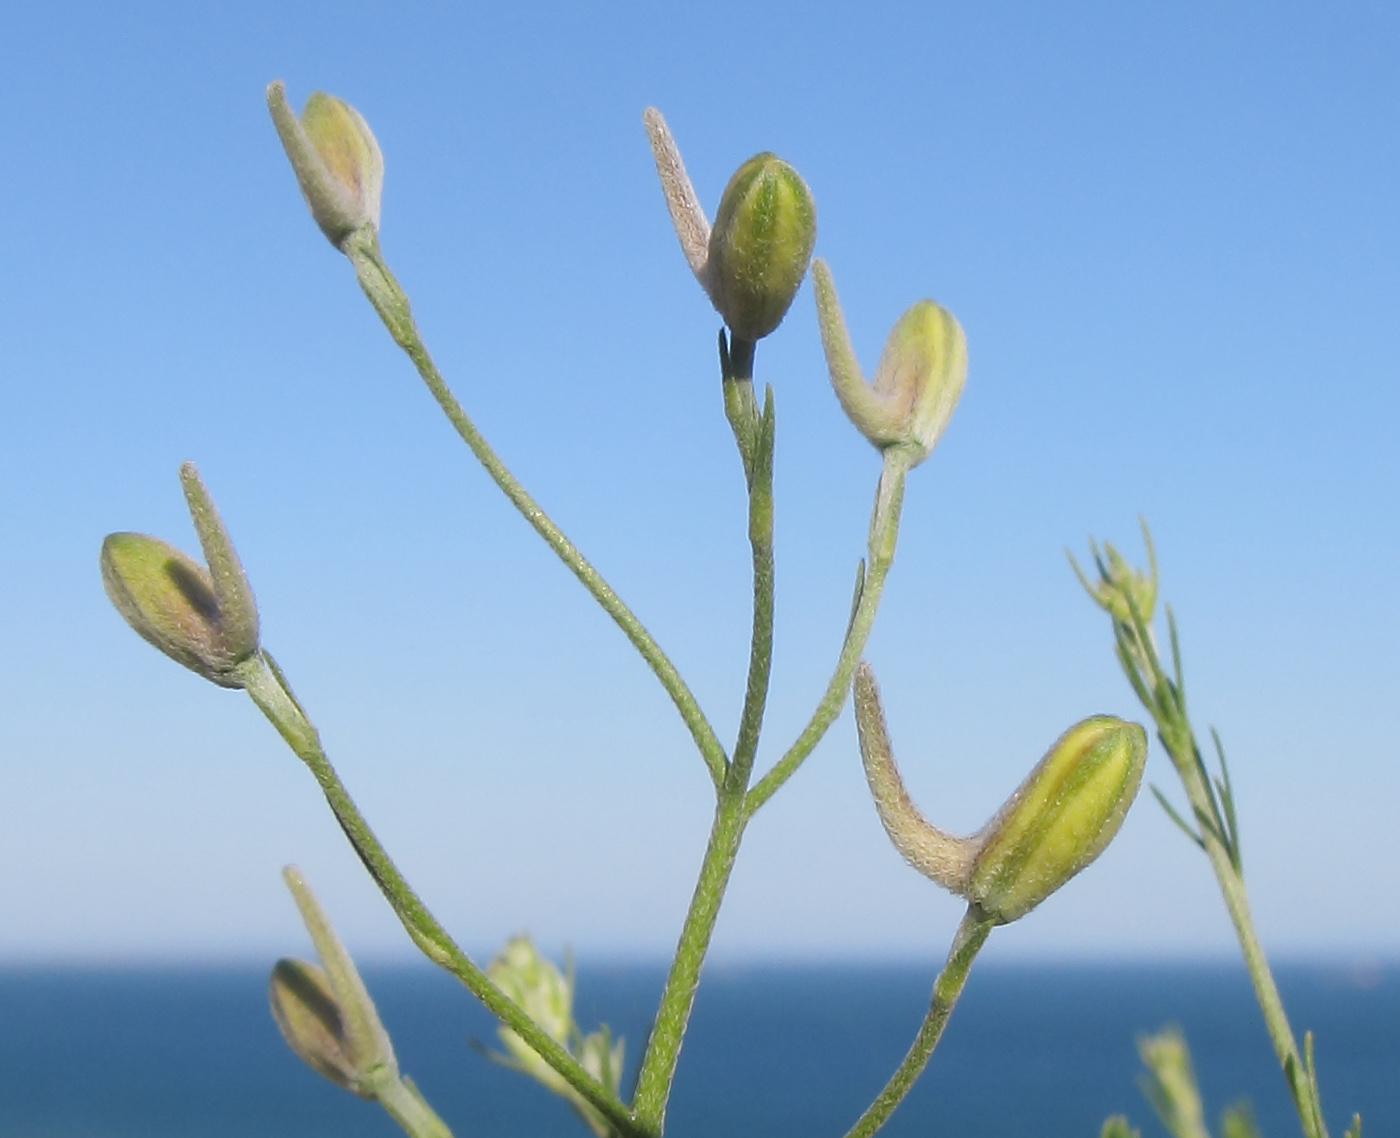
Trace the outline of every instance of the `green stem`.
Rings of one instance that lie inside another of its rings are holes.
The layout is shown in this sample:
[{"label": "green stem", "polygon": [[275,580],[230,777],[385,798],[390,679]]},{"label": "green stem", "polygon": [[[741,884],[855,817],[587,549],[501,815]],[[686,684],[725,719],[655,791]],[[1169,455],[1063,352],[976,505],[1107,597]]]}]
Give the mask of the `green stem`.
[{"label": "green stem", "polygon": [[[1222,817],[1204,770],[1197,741],[1187,713],[1179,651],[1173,626],[1173,665],[1175,682],[1166,675],[1146,615],[1130,602],[1131,622],[1114,622],[1120,660],[1142,702],[1156,722],[1160,738],[1177,773],[1197,821],[1196,835],[1212,866],[1243,955],[1269,1035],[1307,1138],[1328,1138],[1312,1065],[1303,1060],[1266,957],[1255,930],[1237,852],[1226,845]],[[1233,821],[1229,826],[1229,841],[1235,841]],[[1233,818],[1233,799],[1228,804],[1229,816]]]},{"label": "green stem", "polygon": [[728,762],[722,745],[681,675],[640,621],[513,476],[469,418],[436,367],[414,323],[407,297],[382,258],[373,226],[366,226],[349,237],[342,248],[354,267],[361,286],[396,343],[407,353],[428,389],[456,431],[504,494],[614,621],[645,660],[670,697],[691,734],[717,787],[725,777]]},{"label": "green stem", "polygon": [[635,1125],[650,1136],[659,1135],[663,1131],[666,1108],[683,1038],[693,1004],[700,973],[747,821],[742,794],[721,791],[708,845],[694,893],[641,1064],[632,1114]]},{"label": "green stem", "polygon": [[955,935],[945,966],[935,982],[930,1007],[908,1052],[882,1091],[847,1133],[845,1138],[867,1138],[882,1126],[907,1094],[929,1061],[963,988],[972,963],[996,922],[974,904],[969,906]]},{"label": "green stem", "polygon": [[743,377],[733,375],[729,348],[722,333],[720,347],[725,409],[739,447],[749,491],[748,531],[753,561],[753,616],[749,670],[733,760],[719,794],[710,840],[641,1065],[633,1111],[634,1120],[655,1134],[661,1132],[676,1066],[703,965],[746,822],[744,800],[761,730],[771,673],[774,603],[773,514],[772,483],[775,417],[772,388],[766,390],[763,411],[759,413],[752,394],[752,344],[735,343],[742,351]]},{"label": "green stem", "polygon": [[[1198,834],[1216,876],[1223,899],[1233,925],[1276,1056],[1285,1076],[1307,1138],[1327,1138],[1316,1086],[1302,1059],[1275,980],[1255,930],[1244,881],[1229,852],[1212,828],[1198,825]],[[1184,744],[1178,732],[1162,731],[1162,737],[1197,818],[1211,817],[1212,805],[1210,793],[1198,769],[1194,739],[1187,723]]]},{"label": "green stem", "polygon": [[405,880],[348,793],[321,746],[317,732],[271,657],[263,652],[239,667],[247,692],[292,749],[313,773],[346,837],[413,940],[429,959],[459,979],[492,1013],[515,1031],[586,1099],[626,1135],[638,1134],[625,1107],[614,1095],[588,1074],[573,1056],[545,1032],[462,951]]},{"label": "green stem", "polygon": [[395,1078],[376,1091],[376,1099],[383,1108],[411,1138],[452,1138],[451,1131],[413,1087]]},{"label": "green stem", "polygon": [[750,659],[745,698],[728,779],[728,791],[741,796],[747,790],[761,731],[771,675],[774,613],[774,512],[772,488],[775,419],[771,386],[767,391],[762,415],[758,420],[754,450],[753,475],[750,481],[748,530],[753,562],[753,612]]},{"label": "green stem", "polygon": [[833,675],[822,698],[808,723],[789,749],[767,774],[748,792],[745,809],[750,816],[760,808],[792,775],[820,741],[844,706],[854,673],[876,617],[884,584],[895,555],[905,481],[908,469],[907,457],[894,447],[884,451],[884,462],[872,513],[868,563]]}]

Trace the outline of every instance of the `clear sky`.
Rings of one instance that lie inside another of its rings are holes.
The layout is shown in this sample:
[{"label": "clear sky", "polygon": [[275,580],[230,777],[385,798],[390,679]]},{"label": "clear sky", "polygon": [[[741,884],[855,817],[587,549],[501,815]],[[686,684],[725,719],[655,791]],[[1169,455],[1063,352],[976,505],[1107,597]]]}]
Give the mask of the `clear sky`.
[{"label": "clear sky", "polygon": [[[382,242],[444,372],[502,455],[648,623],[728,737],[742,698],[749,592],[741,475],[720,407],[713,312],[686,268],[668,223],[640,121],[648,103],[667,114],[707,208],[741,160],[770,148],[800,169],[818,202],[819,237],[867,368],[899,313],[925,295],[953,309],[970,338],[969,385],[942,446],[912,478],[899,556],[868,654],[882,681],[896,752],[923,809],[949,828],[978,827],[1065,726],[1095,711],[1141,717],[1111,655],[1108,624],[1072,579],[1062,551],[1106,536],[1138,556],[1137,515],[1152,523],[1198,720],[1218,726],[1233,760],[1248,875],[1264,940],[1280,953],[1365,957],[1400,954],[1400,704],[1396,424],[1400,419],[1400,8],[1380,3],[794,4],[736,0],[699,4],[56,3],[13,9],[0,29],[0,643],[0,960],[270,958],[305,945],[277,869],[299,863],[361,956],[411,953],[300,767],[245,698],[197,680],[136,639],[106,602],[96,566],[104,533],[135,528],[193,548],[175,470],[194,458],[223,510],[260,599],[265,633],[362,805],[410,876],[464,943],[484,953],[523,928],[552,948],[659,956],[673,945],[709,825],[709,782],[668,702],[616,630],[506,504],[449,430],[304,209],[262,103],[265,83],[282,77],[295,103],[322,87],[361,109],[387,155]],[[886,843],[863,785],[849,713],[749,833],[715,943],[719,955],[941,957],[961,907],[903,865]],[[807,286],[757,362],[777,393],[779,609],[774,690],[761,764],[804,723],[835,658],[879,462],[830,394]],[[1145,794],[1099,864],[993,943],[992,955],[1191,955],[1229,952],[1232,938],[1205,863]],[[1148,778],[1179,796],[1167,761],[1154,748]]]}]

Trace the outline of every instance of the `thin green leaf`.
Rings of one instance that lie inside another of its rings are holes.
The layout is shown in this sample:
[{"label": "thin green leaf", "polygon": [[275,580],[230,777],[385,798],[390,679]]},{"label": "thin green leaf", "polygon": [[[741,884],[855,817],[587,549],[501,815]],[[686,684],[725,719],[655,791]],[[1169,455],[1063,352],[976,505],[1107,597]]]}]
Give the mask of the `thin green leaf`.
[{"label": "thin green leaf", "polygon": [[1320,1094],[1317,1083],[1314,1048],[1314,1037],[1312,1031],[1306,1031],[1304,1037],[1304,1061],[1309,1103],[1314,1127],[1313,1133],[1320,1136],[1326,1136],[1326,1130],[1320,1107]]},{"label": "thin green leaf", "polygon": [[1168,626],[1176,691],[1182,714],[1186,715],[1186,702],[1183,667],[1178,632],[1173,610],[1169,604],[1165,608]]},{"label": "thin green leaf", "polygon": [[1213,837],[1220,845],[1228,850],[1228,842],[1221,825],[1218,821],[1199,808],[1195,808],[1194,813],[1203,831]]},{"label": "thin green leaf", "polygon": [[1096,604],[1098,599],[1096,592],[1071,551],[1067,547],[1065,553],[1073,571],[1081,585]]},{"label": "thin green leaf", "polygon": [[1115,643],[1115,651],[1119,664],[1138,698],[1146,710],[1155,715],[1154,702],[1140,670],[1120,636]]},{"label": "thin green leaf", "polygon": [[847,636],[851,627],[854,623],[864,591],[866,578],[866,561],[862,558],[858,563],[847,626]]},{"label": "thin green leaf", "polygon": [[1225,813],[1225,819],[1229,832],[1231,858],[1237,873],[1242,874],[1242,858],[1240,850],[1239,830],[1232,785],[1223,747],[1217,731],[1211,726],[1210,731],[1216,749],[1222,776],[1216,782]]},{"label": "thin green leaf", "polygon": [[1195,831],[1191,827],[1169,802],[1161,790],[1155,785],[1150,785],[1151,792],[1168,815],[1194,843],[1204,849],[1204,842],[1200,835]]}]

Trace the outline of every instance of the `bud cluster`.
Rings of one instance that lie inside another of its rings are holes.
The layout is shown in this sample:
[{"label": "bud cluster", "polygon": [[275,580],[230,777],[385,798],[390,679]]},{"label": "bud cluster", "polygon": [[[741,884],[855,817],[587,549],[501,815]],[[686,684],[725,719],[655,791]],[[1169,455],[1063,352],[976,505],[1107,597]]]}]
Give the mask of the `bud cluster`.
[{"label": "bud cluster", "polygon": [[[513,936],[487,969],[487,976],[548,1035],[576,1057],[583,1069],[615,1095],[619,1090],[625,1054],[623,1039],[613,1040],[606,1026],[584,1036],[573,1018],[574,981],[571,968],[567,975],[541,954],[528,936]],[[607,1138],[615,1132],[606,1119],[588,1102],[514,1030],[502,1024],[497,1031],[505,1053],[492,1053],[493,1058],[526,1074],[566,1100],[599,1138]]]}]

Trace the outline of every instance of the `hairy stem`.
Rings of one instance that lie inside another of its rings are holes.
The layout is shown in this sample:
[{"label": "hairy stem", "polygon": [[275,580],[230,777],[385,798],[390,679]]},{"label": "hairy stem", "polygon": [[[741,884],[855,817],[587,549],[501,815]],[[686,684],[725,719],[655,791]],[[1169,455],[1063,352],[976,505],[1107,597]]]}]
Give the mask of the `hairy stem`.
[{"label": "hairy stem", "polygon": [[377,1091],[376,1099],[383,1108],[400,1126],[410,1138],[452,1138],[451,1131],[416,1090],[402,1081],[395,1079]]},{"label": "hairy stem", "polygon": [[885,580],[894,560],[908,460],[895,449],[886,450],[872,514],[868,563],[835,668],[824,694],[808,723],[788,750],[748,793],[745,808],[750,815],[760,808],[792,775],[821,740],[844,706],[854,673],[875,620]]},{"label": "hairy stem", "polygon": [[363,817],[322,748],[318,734],[270,656],[262,652],[241,667],[249,696],[313,773],[345,835],[416,945],[435,963],[459,979],[494,1015],[515,1031],[624,1135],[637,1135],[626,1107],[606,1088],[588,1074],[573,1056],[541,1029],[529,1015],[502,992],[460,948],[408,884]]},{"label": "hairy stem", "polygon": [[750,658],[745,697],[727,787],[733,793],[742,795],[747,789],[757,749],[768,693],[771,673],[774,612],[774,513],[772,487],[774,444],[774,407],[771,386],[767,389],[762,416],[758,418],[749,491],[748,534],[752,552],[753,606]]},{"label": "hairy stem", "polygon": [[[1228,849],[1212,827],[1197,824],[1200,840],[1214,871],[1244,959],[1277,1058],[1284,1073],[1306,1138],[1327,1138],[1315,1081],[1303,1062],[1274,977],[1255,930],[1244,881]],[[1211,797],[1196,760],[1196,747],[1189,724],[1178,724],[1175,731],[1160,733],[1198,819],[1211,816]]]},{"label": "hairy stem", "polygon": [[867,1138],[881,1127],[908,1093],[930,1059],[964,986],[973,961],[995,924],[995,920],[984,914],[976,904],[969,906],[957,930],[945,965],[935,983],[929,1009],[908,1052],[881,1092],[847,1133],[845,1138]]},{"label": "hairy stem", "polygon": [[1156,722],[1160,739],[1180,779],[1196,820],[1195,836],[1210,861],[1240,945],[1270,1039],[1288,1085],[1306,1138],[1328,1138],[1312,1064],[1302,1058],[1273,976],[1254,927],[1240,865],[1234,829],[1233,799],[1225,783],[1226,809],[1224,817],[1212,791],[1186,707],[1179,646],[1172,624],[1173,679],[1166,674],[1146,615],[1129,599],[1130,621],[1115,620],[1115,636],[1119,659],[1139,698]]},{"label": "hairy stem", "polygon": [[721,792],[701,870],[641,1064],[632,1114],[633,1123],[648,1135],[658,1136],[664,1128],[665,1114],[675,1070],[703,964],[747,820],[741,793]]}]

